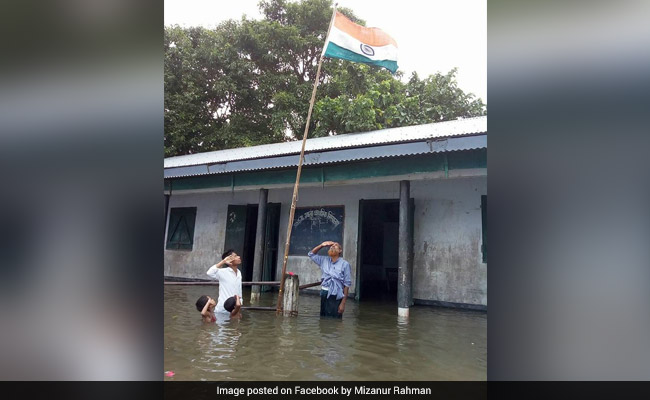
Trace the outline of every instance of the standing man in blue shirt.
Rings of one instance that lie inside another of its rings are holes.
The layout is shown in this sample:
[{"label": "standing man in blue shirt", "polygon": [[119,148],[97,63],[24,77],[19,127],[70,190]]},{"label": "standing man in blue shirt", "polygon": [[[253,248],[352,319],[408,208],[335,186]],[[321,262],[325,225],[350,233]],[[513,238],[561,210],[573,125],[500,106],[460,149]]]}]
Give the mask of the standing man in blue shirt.
[{"label": "standing man in blue shirt", "polygon": [[[342,252],[342,248],[340,244],[332,241],[325,241],[311,250],[308,255],[313,262],[320,266],[322,272],[321,293],[321,303],[320,316],[332,317],[341,319],[344,311],[349,289],[351,285],[351,268],[349,263],[340,257]],[[328,256],[321,256],[317,254],[320,249],[329,245]]]}]

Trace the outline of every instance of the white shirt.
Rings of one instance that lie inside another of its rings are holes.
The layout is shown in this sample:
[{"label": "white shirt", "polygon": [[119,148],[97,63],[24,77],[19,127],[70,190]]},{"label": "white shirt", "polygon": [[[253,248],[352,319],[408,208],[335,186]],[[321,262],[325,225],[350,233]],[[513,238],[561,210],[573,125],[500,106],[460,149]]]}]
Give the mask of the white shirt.
[{"label": "white shirt", "polygon": [[210,277],[219,281],[219,295],[215,311],[227,313],[223,305],[227,299],[235,295],[239,295],[241,304],[243,305],[242,292],[242,277],[241,272],[238,268],[235,274],[232,267],[217,268],[216,263],[206,272]]}]

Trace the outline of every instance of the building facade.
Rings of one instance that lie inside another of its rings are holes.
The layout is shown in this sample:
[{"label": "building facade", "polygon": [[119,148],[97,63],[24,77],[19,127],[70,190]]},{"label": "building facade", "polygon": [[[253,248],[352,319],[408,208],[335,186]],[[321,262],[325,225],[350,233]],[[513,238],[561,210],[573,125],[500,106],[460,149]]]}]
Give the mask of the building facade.
[{"label": "building facade", "polygon": [[[320,270],[307,256],[307,251],[326,240],[339,241],[343,247],[343,256],[352,267],[352,286],[349,293],[361,301],[391,298],[406,304],[428,304],[480,309],[487,309],[487,117],[478,117],[462,120],[313,139],[308,139],[293,224],[287,270],[299,275],[301,284],[319,282]],[[207,279],[205,272],[220,259],[224,249],[233,248],[242,256],[244,281],[271,281],[280,279],[301,141],[198,154],[165,159],[166,220],[164,270],[165,279]]]}]

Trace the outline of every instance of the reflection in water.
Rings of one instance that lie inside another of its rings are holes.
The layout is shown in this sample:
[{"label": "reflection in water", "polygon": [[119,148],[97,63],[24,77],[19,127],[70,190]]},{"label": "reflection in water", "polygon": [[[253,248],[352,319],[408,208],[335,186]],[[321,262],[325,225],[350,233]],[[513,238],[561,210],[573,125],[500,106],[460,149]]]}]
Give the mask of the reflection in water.
[{"label": "reflection in water", "polygon": [[[340,365],[344,365],[346,354],[343,352],[351,350],[350,346],[345,344],[347,336],[343,330],[344,325],[341,320],[326,318],[319,318],[318,323],[320,334],[320,341],[321,345],[320,355],[329,368],[333,369]],[[332,378],[321,372],[320,379],[330,379]]]},{"label": "reflection in water", "polygon": [[[348,302],[343,320],[319,318],[320,298],[315,295],[301,295],[299,317],[277,317],[273,311],[244,310],[242,320],[219,319],[216,324],[203,324],[194,305],[195,299],[209,291],[216,291],[215,287],[185,286],[165,286],[165,354],[164,369],[176,371],[176,376],[167,380],[393,380],[485,380],[487,363],[487,313],[472,312],[429,307],[413,307],[407,320],[398,319],[396,303],[387,302]],[[278,294],[263,293],[260,306],[275,306]],[[245,288],[244,299],[248,298],[251,289]]]}]

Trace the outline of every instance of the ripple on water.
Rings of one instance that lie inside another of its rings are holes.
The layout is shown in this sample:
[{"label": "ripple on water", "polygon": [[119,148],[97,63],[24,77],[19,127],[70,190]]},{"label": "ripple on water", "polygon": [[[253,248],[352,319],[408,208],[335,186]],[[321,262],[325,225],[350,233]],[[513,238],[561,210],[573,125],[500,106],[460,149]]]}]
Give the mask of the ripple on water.
[{"label": "ripple on water", "polygon": [[[300,299],[300,315],[296,317],[276,317],[274,312],[245,309],[243,319],[213,324],[203,324],[193,303],[202,293],[216,295],[216,288],[195,286],[166,286],[165,290],[164,369],[177,371],[176,380],[383,380],[485,380],[487,365],[487,314],[427,307],[413,307],[408,321],[400,321],[397,317],[395,303],[364,303],[348,302],[343,320],[319,318],[319,296],[303,295]],[[260,305],[275,306],[275,294],[264,293]],[[246,288],[244,298],[246,303],[250,289]]]}]

